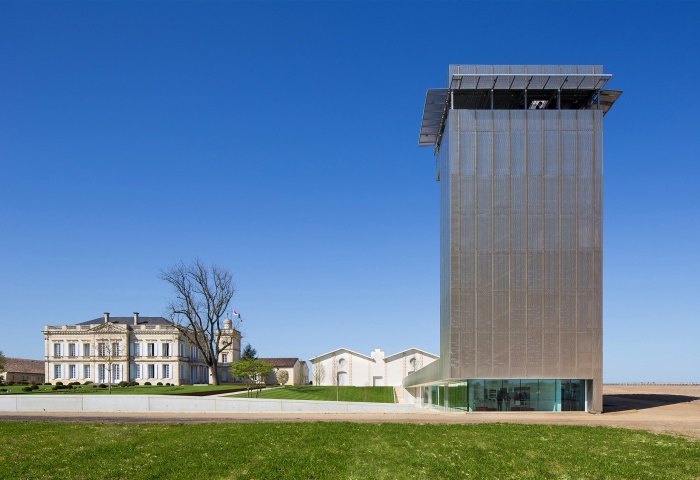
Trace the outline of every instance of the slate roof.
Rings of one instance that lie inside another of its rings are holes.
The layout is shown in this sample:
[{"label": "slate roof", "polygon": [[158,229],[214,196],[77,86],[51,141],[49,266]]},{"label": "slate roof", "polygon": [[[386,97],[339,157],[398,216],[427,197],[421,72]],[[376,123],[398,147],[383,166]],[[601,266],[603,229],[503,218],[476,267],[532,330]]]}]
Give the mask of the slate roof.
[{"label": "slate roof", "polygon": [[45,373],[44,365],[44,361],[36,360],[5,357],[5,371],[9,373],[43,374]]},{"label": "slate roof", "polygon": [[289,368],[294,367],[295,363],[300,360],[297,358],[259,358],[257,359],[273,365],[273,367],[280,368]]},{"label": "slate roof", "polygon": [[[172,325],[172,322],[162,317],[148,317],[138,316],[138,325]],[[120,324],[133,325],[134,320],[133,316],[127,317],[115,317],[109,316],[109,323],[116,324]],[[95,325],[104,323],[104,317],[99,317],[99,318],[87,321],[77,324],[78,325]]]}]

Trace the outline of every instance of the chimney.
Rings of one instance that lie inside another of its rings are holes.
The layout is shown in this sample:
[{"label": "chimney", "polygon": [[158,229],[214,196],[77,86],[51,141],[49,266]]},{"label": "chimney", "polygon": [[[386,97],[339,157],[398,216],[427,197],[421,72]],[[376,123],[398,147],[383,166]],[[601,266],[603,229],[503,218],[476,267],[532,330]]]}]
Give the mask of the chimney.
[{"label": "chimney", "polygon": [[134,320],[133,326],[134,324],[134,326],[138,325],[138,318],[139,314],[138,312],[134,312],[133,314]]},{"label": "chimney", "polygon": [[109,321],[109,312],[104,312],[104,323],[108,323]]}]

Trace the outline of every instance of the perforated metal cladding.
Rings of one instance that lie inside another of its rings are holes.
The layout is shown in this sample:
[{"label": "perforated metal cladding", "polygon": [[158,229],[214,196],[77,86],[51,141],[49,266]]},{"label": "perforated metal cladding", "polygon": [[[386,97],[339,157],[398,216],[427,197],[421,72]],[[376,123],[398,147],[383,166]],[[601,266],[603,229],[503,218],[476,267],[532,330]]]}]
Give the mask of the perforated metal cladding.
[{"label": "perforated metal cladding", "polygon": [[448,149],[444,142],[438,160],[441,172],[441,297],[441,356],[450,359],[450,378],[589,378],[599,385],[602,372],[602,182],[602,112],[593,110],[450,110],[448,116]]}]

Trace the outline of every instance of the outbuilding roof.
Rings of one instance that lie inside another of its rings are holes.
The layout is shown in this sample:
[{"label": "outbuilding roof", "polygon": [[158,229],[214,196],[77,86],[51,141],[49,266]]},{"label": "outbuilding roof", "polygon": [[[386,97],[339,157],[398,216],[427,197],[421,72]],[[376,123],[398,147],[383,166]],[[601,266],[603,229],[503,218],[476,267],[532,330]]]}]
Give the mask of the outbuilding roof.
[{"label": "outbuilding roof", "polygon": [[300,360],[297,358],[258,358],[258,360],[263,361],[269,363],[273,365],[273,367],[280,368],[289,368],[293,367]]},{"label": "outbuilding roof", "polygon": [[9,373],[39,374],[45,374],[45,366],[44,361],[37,360],[6,357],[5,360],[5,371]]}]

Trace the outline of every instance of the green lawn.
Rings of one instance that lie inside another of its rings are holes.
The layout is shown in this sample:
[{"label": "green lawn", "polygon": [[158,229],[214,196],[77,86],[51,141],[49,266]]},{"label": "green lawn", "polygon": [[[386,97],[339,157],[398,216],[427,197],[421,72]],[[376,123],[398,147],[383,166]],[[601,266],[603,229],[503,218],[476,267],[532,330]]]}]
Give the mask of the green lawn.
[{"label": "green lawn", "polygon": [[[240,385],[198,386],[191,386],[187,385],[181,386],[138,386],[126,387],[112,386],[112,394],[118,394],[141,395],[149,394],[158,395],[168,395],[187,394],[203,392],[208,392],[212,393],[229,391],[233,389],[241,389],[246,388]],[[16,385],[12,386],[4,386],[0,387],[0,395],[21,394],[26,394],[30,395],[39,393],[44,394],[69,395],[84,394],[109,394],[109,388],[93,388],[93,385],[79,385],[69,390],[61,390],[53,391],[51,385],[39,385],[39,389],[31,392],[23,392],[21,389],[27,385]],[[5,388],[9,392],[4,392]]]},{"label": "green lawn", "polygon": [[549,478],[624,479],[688,479],[700,477],[700,443],[646,432],[598,427],[487,424],[477,425],[441,425],[318,423],[245,423],[168,425],[146,424],[93,424],[0,422],[0,466],[2,478],[111,479],[374,479],[435,479],[545,479]]},{"label": "green lawn", "polygon": [[[288,387],[270,389],[261,391],[258,398],[279,399],[310,400],[342,401],[361,402],[390,403],[394,403],[393,387],[359,387],[345,386],[339,387],[337,392],[336,387],[314,386],[286,386]],[[245,396],[245,394],[235,394],[234,396]]]}]

